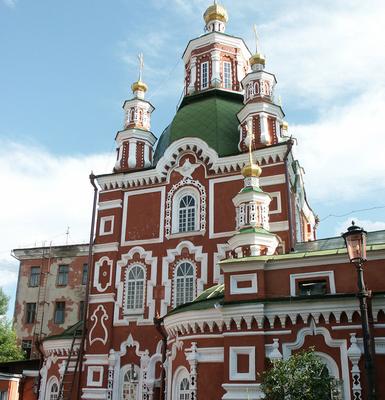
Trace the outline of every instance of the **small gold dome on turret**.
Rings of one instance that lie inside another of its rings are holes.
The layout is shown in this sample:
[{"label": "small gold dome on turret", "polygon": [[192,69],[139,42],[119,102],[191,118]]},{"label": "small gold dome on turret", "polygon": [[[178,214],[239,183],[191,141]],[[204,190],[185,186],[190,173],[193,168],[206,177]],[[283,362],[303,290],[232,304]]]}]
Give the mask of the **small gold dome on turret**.
[{"label": "small gold dome on turret", "polygon": [[213,5],[209,6],[205,12],[204,13],[203,17],[207,25],[210,21],[217,20],[227,23],[228,19],[228,14],[226,9],[215,1]]},{"label": "small gold dome on turret", "polygon": [[244,177],[258,177],[261,175],[262,171],[259,165],[258,165],[254,163],[249,163],[243,167],[241,172]]},{"label": "small gold dome on turret", "polygon": [[142,81],[140,79],[132,84],[131,88],[134,93],[137,91],[141,91],[146,92],[148,89],[147,85]]},{"label": "small gold dome on turret", "polygon": [[260,53],[257,53],[253,55],[249,60],[251,66],[256,64],[260,64],[264,66],[265,64],[265,59],[264,55]]},{"label": "small gold dome on turret", "polygon": [[288,125],[287,121],[282,121],[282,122],[281,126],[283,130],[288,130],[289,124]]}]

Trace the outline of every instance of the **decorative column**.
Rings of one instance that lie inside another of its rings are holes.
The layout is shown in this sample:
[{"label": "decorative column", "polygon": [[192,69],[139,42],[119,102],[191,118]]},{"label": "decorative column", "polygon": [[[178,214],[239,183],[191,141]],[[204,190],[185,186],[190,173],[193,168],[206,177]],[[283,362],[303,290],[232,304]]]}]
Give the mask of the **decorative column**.
[{"label": "decorative column", "polygon": [[112,400],[113,396],[113,392],[114,372],[115,364],[116,360],[115,353],[113,349],[111,349],[109,353],[108,362],[108,370],[107,391],[107,400]]},{"label": "decorative column", "polygon": [[362,400],[362,394],[361,396],[362,389],[360,379],[360,369],[358,364],[360,360],[362,353],[357,343],[356,333],[350,333],[350,342],[351,344],[348,350],[348,356],[352,364],[351,375],[352,373],[352,388],[353,400]]},{"label": "decorative column", "polygon": [[196,57],[191,57],[190,64],[190,81],[188,89],[188,94],[192,94],[195,92],[196,78],[197,74],[196,65]]},{"label": "decorative column", "polygon": [[211,52],[212,69],[212,73],[211,86],[216,88],[221,87],[222,79],[221,81],[220,72],[220,52],[219,50],[215,50]]},{"label": "decorative column", "polygon": [[271,345],[269,345],[271,349],[267,356],[270,360],[272,362],[274,362],[282,359],[282,355],[280,351],[279,350],[279,340],[278,338],[274,338],[273,340],[273,344]]},{"label": "decorative column", "polygon": [[190,365],[190,400],[197,400],[197,370],[198,356],[196,342],[192,342],[191,345],[190,352],[188,353],[186,358]]}]

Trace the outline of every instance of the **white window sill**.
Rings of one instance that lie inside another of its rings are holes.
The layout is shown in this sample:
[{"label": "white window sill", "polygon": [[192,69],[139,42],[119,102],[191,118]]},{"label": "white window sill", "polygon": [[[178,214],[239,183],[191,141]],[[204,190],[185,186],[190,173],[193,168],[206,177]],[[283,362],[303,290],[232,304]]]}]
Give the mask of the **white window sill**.
[{"label": "white window sill", "polygon": [[171,235],[166,235],[166,238],[169,239],[185,237],[192,236],[201,236],[205,235],[206,231],[207,230],[202,230],[198,231],[190,231],[175,233],[169,234]]},{"label": "white window sill", "polygon": [[125,310],[124,313],[125,316],[131,316],[135,317],[142,316],[144,313],[144,309],[137,309],[133,310],[129,309],[131,310]]}]

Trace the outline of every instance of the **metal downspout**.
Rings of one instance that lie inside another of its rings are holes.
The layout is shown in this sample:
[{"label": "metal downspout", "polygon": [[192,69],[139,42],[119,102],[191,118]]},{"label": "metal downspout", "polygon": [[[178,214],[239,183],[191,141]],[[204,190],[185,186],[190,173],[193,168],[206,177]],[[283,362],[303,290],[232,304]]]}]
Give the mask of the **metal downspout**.
[{"label": "metal downspout", "polygon": [[86,293],[84,305],[82,334],[81,341],[79,349],[79,368],[78,377],[77,394],[76,399],[79,400],[81,397],[81,382],[83,363],[83,359],[85,343],[86,333],[86,324],[88,313],[88,308],[90,287],[93,255],[93,251],[94,231],[95,223],[96,209],[98,194],[98,189],[95,183],[95,176],[92,171],[89,177],[90,182],[94,189],[94,195],[93,204],[91,225],[90,230],[89,245],[88,260],[88,273],[87,280]]}]

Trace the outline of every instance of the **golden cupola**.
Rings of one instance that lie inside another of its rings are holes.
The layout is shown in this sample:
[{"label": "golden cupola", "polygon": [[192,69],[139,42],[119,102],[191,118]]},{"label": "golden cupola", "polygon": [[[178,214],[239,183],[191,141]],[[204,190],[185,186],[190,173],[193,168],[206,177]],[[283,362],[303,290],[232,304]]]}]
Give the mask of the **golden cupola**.
[{"label": "golden cupola", "polygon": [[225,30],[226,24],[228,20],[228,14],[226,9],[215,0],[213,4],[207,8],[203,15],[204,20],[206,25],[205,27],[206,31],[210,32],[214,32],[214,31],[223,33]]}]

